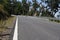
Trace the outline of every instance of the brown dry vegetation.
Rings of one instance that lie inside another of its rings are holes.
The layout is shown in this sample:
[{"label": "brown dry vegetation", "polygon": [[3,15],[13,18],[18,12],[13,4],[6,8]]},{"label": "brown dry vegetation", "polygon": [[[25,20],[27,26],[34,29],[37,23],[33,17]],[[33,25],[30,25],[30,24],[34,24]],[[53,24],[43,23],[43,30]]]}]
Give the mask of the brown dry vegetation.
[{"label": "brown dry vegetation", "polygon": [[0,20],[0,32],[3,31],[7,30],[5,29],[12,26],[10,25],[14,24],[12,23],[15,19],[17,17],[10,17],[6,20]]}]

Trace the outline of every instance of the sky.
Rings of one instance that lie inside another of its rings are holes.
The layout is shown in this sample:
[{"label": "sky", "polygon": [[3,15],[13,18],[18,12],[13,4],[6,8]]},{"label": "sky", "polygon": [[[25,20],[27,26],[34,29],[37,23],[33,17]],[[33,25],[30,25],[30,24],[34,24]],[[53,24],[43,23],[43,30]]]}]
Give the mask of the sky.
[{"label": "sky", "polygon": [[[37,0],[38,3],[42,2],[40,1],[42,0]],[[42,3],[42,5],[47,6],[45,3]],[[32,0],[28,0],[26,1],[31,1],[32,3]],[[23,0],[18,0],[21,1]]]},{"label": "sky", "polygon": [[[40,3],[42,1],[40,0],[36,0]],[[28,0],[31,1],[32,3],[32,0]],[[20,1],[22,0],[18,0]]]}]

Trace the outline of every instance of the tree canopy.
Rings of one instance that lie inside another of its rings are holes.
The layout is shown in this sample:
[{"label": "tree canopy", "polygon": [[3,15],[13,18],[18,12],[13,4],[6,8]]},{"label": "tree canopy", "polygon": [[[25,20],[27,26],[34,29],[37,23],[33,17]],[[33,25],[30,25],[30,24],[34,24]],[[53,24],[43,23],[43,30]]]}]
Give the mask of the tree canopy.
[{"label": "tree canopy", "polygon": [[[8,15],[11,16],[12,14],[17,15],[18,14],[18,15],[33,15],[36,14],[39,15],[40,13],[42,13],[42,15],[44,15],[44,16],[54,15],[59,10],[58,8],[60,8],[59,4],[60,4],[60,0],[41,0],[40,4],[37,0],[32,0],[32,2],[28,0],[21,0],[21,1],[17,1],[17,0],[0,0],[0,11],[7,13],[6,15]],[[47,4],[47,6],[43,5],[43,3]],[[54,14],[52,13],[55,12]],[[49,11],[51,9],[51,11]],[[39,10],[38,9],[39,9]],[[3,10],[3,11],[2,10]],[[1,14],[1,13],[0,14]],[[4,15],[5,15],[5,14]]]}]

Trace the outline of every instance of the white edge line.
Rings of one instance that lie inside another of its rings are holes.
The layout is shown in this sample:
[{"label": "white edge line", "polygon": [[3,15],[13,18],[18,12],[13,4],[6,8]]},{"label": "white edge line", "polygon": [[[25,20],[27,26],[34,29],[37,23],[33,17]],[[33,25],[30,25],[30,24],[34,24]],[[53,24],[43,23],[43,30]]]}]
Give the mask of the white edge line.
[{"label": "white edge line", "polygon": [[14,33],[13,40],[18,40],[18,18],[17,16],[16,23]]}]

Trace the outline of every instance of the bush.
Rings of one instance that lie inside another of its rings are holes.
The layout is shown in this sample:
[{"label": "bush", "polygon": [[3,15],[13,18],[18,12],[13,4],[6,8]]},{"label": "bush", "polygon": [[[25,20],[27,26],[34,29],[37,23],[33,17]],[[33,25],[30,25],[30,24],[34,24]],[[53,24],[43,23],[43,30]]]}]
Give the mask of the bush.
[{"label": "bush", "polygon": [[55,22],[60,23],[60,20],[49,19],[50,21],[54,21]]},{"label": "bush", "polygon": [[8,13],[4,10],[4,6],[0,4],[0,20],[3,19],[4,20],[8,18],[9,17]]}]

